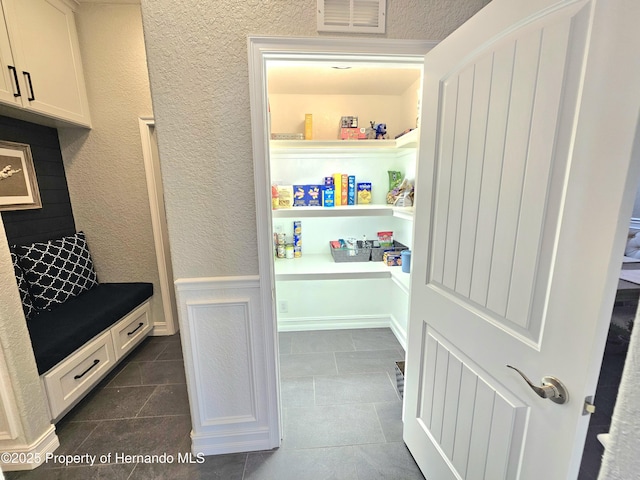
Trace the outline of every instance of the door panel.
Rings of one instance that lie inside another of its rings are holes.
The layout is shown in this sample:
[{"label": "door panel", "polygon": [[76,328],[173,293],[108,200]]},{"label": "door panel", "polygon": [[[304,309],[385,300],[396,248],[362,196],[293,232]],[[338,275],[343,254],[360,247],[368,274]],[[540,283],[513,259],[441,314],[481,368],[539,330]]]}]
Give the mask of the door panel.
[{"label": "door panel", "polygon": [[506,471],[516,472],[523,440],[527,406],[514,396],[481,368],[432,329],[426,327],[422,346],[425,353],[419,376],[423,379],[418,400],[420,421],[434,442],[438,442],[442,454],[448,461],[459,478],[483,478],[484,472],[494,474],[485,478],[505,478]]},{"label": "door panel", "polygon": [[[495,0],[425,57],[421,135],[416,190],[414,243],[405,390],[404,439],[427,479],[531,479],[539,477],[542,466],[556,478],[576,478],[588,417],[583,415],[583,399],[594,392],[612,306],[631,207],[640,167],[630,154],[638,121],[640,70],[632,45],[640,44],[640,35],[628,12],[640,13],[640,5],[628,0],[613,3],[604,0]],[[507,364],[521,368],[537,384],[544,375],[555,375],[569,388],[569,401],[561,405],[538,397]]]},{"label": "door panel", "polygon": [[[432,231],[431,272],[429,283],[456,295],[483,311],[495,322],[536,342],[540,332],[542,317],[531,318],[533,285],[537,274],[542,244],[542,225],[548,202],[553,161],[556,156],[554,144],[546,141],[558,127],[558,106],[565,83],[564,72],[566,53],[572,19],[560,18],[557,22],[543,25],[496,41],[454,71],[445,73],[441,82],[441,131],[436,168],[437,180],[434,198],[434,222]],[[537,298],[544,302],[544,291]],[[545,234],[555,236],[552,229]],[[548,285],[539,286],[545,291]],[[560,172],[566,165],[559,165]]]}]

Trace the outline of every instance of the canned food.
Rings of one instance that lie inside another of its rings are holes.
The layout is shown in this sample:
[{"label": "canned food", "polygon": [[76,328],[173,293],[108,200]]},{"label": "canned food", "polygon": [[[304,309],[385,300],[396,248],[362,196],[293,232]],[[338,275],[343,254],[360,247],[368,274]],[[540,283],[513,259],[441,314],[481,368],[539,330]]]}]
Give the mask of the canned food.
[{"label": "canned food", "polygon": [[294,248],[293,244],[287,244],[285,247],[285,256],[287,259],[291,259],[294,258]]},{"label": "canned food", "polygon": [[285,245],[283,244],[278,244],[277,247],[277,257],[280,258],[285,258]]}]

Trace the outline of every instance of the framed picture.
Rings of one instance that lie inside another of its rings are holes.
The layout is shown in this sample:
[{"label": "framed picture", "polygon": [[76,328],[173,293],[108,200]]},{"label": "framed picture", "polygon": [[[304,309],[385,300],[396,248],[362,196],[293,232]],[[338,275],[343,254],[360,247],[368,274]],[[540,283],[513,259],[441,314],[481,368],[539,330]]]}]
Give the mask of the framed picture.
[{"label": "framed picture", "polygon": [[32,209],[42,208],[41,200],[31,153],[30,145],[5,141],[0,141],[0,211]]}]

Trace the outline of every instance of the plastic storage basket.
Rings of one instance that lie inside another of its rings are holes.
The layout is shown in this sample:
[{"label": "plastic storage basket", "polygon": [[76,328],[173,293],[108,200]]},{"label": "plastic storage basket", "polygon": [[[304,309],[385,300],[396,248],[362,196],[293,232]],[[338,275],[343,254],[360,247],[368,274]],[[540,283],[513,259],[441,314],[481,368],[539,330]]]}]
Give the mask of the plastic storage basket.
[{"label": "plastic storage basket", "polygon": [[335,263],[348,262],[366,262],[370,260],[372,248],[368,245],[364,246],[362,241],[357,241],[357,249],[339,248],[333,248],[330,244],[331,253]]}]

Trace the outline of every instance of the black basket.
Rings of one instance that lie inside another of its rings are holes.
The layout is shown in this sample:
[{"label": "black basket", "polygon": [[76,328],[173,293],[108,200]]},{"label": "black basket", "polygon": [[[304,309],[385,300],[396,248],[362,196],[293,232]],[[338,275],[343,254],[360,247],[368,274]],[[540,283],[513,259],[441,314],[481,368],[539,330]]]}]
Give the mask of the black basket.
[{"label": "black basket", "polygon": [[363,247],[363,241],[357,241],[357,249],[339,248],[333,248],[330,244],[331,253],[335,263],[349,262],[366,262],[370,260],[372,248],[368,245]]},{"label": "black basket", "polygon": [[373,247],[371,253],[371,261],[382,261],[384,252],[391,251],[400,252],[409,248],[403,244],[399,242],[394,240],[393,242],[393,246],[387,246]]},{"label": "black basket", "polygon": [[396,385],[399,396],[403,399],[404,387],[404,379],[405,361],[395,362],[394,368],[396,376]]}]

